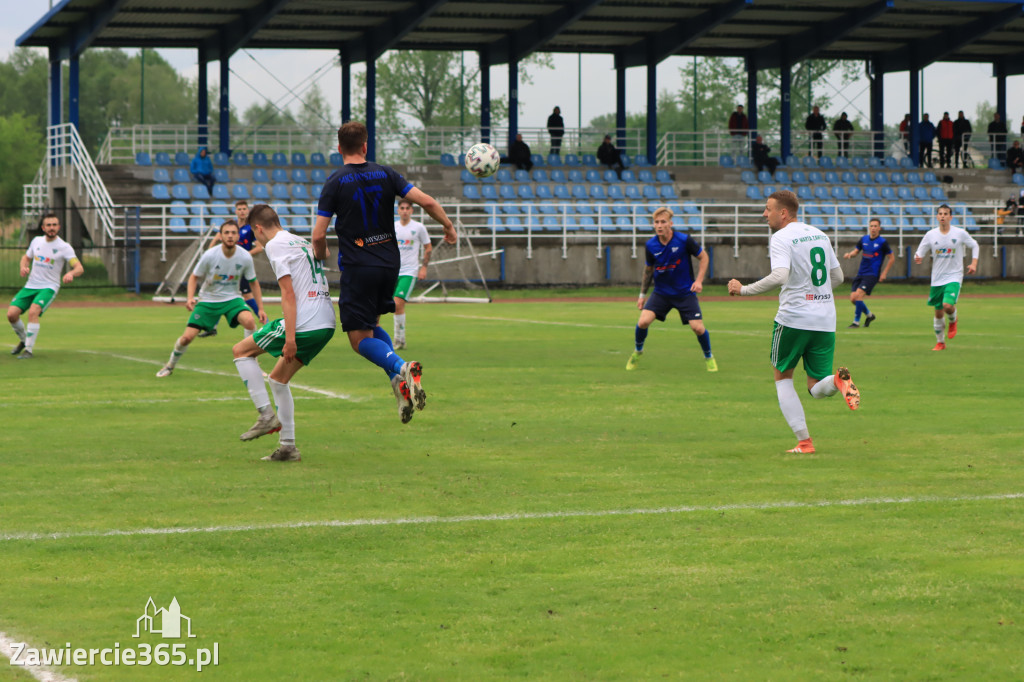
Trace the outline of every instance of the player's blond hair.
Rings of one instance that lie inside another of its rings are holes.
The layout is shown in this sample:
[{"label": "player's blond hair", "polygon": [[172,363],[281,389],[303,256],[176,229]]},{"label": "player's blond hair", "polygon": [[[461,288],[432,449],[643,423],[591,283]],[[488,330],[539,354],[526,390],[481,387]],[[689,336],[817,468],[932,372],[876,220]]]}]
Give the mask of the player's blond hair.
[{"label": "player's blond hair", "polygon": [[651,215],[653,221],[655,219],[661,215],[666,215],[670,221],[674,216],[674,212],[666,206],[662,206],[655,209]]},{"label": "player's blond hair", "polygon": [[796,218],[799,206],[799,201],[795,193],[789,190],[779,190],[773,193],[767,198],[775,200],[779,207],[786,209],[789,213],[791,217]]}]

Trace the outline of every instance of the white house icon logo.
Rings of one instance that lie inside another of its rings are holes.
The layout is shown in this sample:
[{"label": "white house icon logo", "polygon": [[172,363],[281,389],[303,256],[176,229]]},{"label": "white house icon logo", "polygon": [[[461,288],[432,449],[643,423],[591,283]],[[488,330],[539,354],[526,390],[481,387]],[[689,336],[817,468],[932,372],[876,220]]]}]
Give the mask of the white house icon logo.
[{"label": "white house icon logo", "polygon": [[164,638],[176,639],[182,637],[182,620],[185,624],[185,635],[188,639],[197,637],[191,632],[191,619],[183,615],[177,601],[174,597],[168,608],[157,609],[151,596],[147,602],[143,615],[137,619],[136,633],[132,637],[139,638],[142,632],[148,632],[154,634],[159,634]]}]

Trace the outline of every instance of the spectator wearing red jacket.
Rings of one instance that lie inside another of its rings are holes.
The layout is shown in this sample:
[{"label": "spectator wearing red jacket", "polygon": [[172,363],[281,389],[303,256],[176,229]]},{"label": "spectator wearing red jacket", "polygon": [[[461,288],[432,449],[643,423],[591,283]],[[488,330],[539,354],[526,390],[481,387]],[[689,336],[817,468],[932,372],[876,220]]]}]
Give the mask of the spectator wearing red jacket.
[{"label": "spectator wearing red jacket", "polygon": [[943,117],[938,124],[939,154],[940,167],[945,168],[952,168],[952,156],[954,137],[954,126],[953,122],[950,118],[949,112],[944,112]]}]

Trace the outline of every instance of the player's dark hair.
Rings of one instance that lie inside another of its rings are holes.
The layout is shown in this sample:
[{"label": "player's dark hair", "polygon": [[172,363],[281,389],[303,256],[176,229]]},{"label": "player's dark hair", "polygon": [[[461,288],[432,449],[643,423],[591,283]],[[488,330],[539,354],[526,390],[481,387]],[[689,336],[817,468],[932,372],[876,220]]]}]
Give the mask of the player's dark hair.
[{"label": "player's dark hair", "polygon": [[876,222],[880,224],[878,225],[881,225],[881,222],[879,218],[871,218],[869,221],[869,225]]},{"label": "player's dark hair", "polygon": [[240,199],[236,201],[234,205],[236,208],[241,205],[246,205],[244,206],[248,207],[248,202],[244,199]]},{"label": "player's dark hair", "polygon": [[413,203],[410,199],[406,198],[401,198],[398,202],[399,207],[403,205],[403,204],[411,206],[410,207],[410,209],[413,205]]},{"label": "player's dark hair", "polygon": [[368,136],[368,132],[366,127],[363,123],[356,121],[349,121],[341,126],[338,131],[338,138],[340,150],[343,155],[349,155],[361,153],[362,145],[367,142]]},{"label": "player's dark hair", "polygon": [[938,207],[937,212],[940,210],[945,209],[951,213],[952,215],[952,211],[950,206],[944,203],[945,204],[942,204]]},{"label": "player's dark hair", "polygon": [[235,227],[237,230],[239,227],[237,221],[234,219],[226,219],[222,224],[218,231],[222,233],[225,227],[230,225]]},{"label": "player's dark hair", "polygon": [[40,228],[44,222],[48,219],[56,219],[60,224],[60,218],[56,213],[52,212],[47,212],[41,216],[39,224]]},{"label": "player's dark hair", "polygon": [[791,216],[795,219],[799,206],[799,200],[794,192],[787,190],[779,190],[772,193],[768,198],[775,200],[779,207],[787,209]]},{"label": "player's dark hair", "polygon": [[259,226],[265,229],[270,228],[281,228],[279,216],[273,208],[266,204],[258,204],[251,209],[249,216],[250,224]]}]

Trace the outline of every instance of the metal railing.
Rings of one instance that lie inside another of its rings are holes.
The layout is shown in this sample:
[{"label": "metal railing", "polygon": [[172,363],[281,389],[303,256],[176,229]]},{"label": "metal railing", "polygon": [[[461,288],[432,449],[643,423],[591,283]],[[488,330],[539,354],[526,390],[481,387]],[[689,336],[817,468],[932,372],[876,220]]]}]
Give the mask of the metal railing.
[{"label": "metal railing", "polygon": [[99,227],[108,237],[114,237],[115,219],[113,202],[74,124],[68,123],[47,127],[47,149],[46,170],[48,178],[62,177],[76,181],[80,189],[85,191],[89,205],[95,208],[99,225],[92,227]]}]

